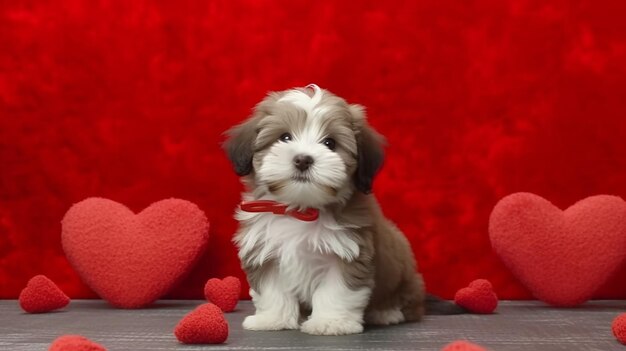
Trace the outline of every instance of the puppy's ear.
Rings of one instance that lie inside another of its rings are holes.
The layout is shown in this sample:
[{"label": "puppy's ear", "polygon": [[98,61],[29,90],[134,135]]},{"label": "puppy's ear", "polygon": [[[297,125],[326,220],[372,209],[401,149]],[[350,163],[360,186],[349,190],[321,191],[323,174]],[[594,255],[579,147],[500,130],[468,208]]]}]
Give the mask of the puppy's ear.
[{"label": "puppy's ear", "polygon": [[371,127],[367,123],[363,107],[359,105],[350,105],[350,111],[354,118],[356,130],[357,152],[357,168],[354,177],[355,186],[360,191],[366,194],[370,193],[372,189],[373,179],[382,166],[384,158],[384,152],[383,147],[385,142],[383,137]]},{"label": "puppy's ear", "polygon": [[259,118],[253,117],[246,121],[232,128],[225,133],[229,138],[224,142],[223,147],[234,167],[236,174],[240,176],[244,176],[250,174],[253,168],[252,161],[254,152],[253,149],[253,145],[257,135],[257,126]]}]

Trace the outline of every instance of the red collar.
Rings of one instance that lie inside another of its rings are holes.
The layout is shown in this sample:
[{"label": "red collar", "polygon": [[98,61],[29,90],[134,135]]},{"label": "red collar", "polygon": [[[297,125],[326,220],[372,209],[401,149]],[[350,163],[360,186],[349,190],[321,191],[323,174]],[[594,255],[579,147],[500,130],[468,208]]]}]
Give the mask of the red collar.
[{"label": "red collar", "polygon": [[303,221],[315,221],[319,216],[319,210],[312,208],[308,208],[302,211],[291,210],[287,210],[288,206],[272,200],[257,200],[253,201],[247,201],[241,202],[240,207],[242,211],[249,212],[269,212],[281,215],[287,215]]}]

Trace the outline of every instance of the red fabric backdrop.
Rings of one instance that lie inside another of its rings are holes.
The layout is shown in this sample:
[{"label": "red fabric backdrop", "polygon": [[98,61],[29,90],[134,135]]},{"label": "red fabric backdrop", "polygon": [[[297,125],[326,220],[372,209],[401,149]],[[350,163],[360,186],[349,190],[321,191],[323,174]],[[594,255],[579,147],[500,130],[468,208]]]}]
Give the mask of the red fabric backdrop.
[{"label": "red fabric backdrop", "polygon": [[[371,123],[388,138],[387,161],[374,187],[385,211],[409,237],[430,291],[447,297],[476,277],[490,278],[501,298],[527,298],[528,294],[491,251],[487,231],[489,212],[499,198],[516,191],[533,191],[563,207],[591,194],[608,193],[626,197],[626,2],[622,1],[339,1],[171,1],[4,1],[0,6],[0,298],[15,298],[30,277],[43,272],[73,297],[93,296],[69,266],[60,247],[60,219],[71,204],[91,196],[108,197],[138,210],[159,199],[177,196],[197,203],[212,221],[210,248],[190,276],[171,296],[199,298],[203,281],[212,276],[242,275],[231,240],[236,224],[232,217],[241,187],[219,146],[222,132],[245,117],[266,92],[314,83],[368,107]],[[597,296],[626,298],[626,267]]]}]

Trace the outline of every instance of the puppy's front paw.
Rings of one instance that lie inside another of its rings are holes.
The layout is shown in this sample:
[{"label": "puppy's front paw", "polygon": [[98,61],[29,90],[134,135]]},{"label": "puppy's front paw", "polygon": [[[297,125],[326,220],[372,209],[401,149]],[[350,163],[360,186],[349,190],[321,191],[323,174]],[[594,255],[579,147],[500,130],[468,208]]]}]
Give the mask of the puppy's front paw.
[{"label": "puppy's front paw", "polygon": [[243,323],[243,328],[247,330],[264,331],[276,330],[293,329],[298,329],[298,323],[295,318],[291,318],[287,320],[284,320],[278,316],[266,314],[259,314],[246,317]]},{"label": "puppy's front paw", "polygon": [[348,319],[343,319],[321,318],[312,318],[303,323],[300,329],[303,332],[314,335],[340,335],[355,334],[363,332],[363,325],[356,321]]}]

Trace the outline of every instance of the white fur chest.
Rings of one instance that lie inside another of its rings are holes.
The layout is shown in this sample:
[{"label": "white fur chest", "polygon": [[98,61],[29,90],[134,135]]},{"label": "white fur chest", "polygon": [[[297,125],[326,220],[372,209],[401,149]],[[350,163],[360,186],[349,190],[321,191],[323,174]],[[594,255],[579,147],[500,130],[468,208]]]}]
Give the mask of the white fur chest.
[{"label": "white fur chest", "polygon": [[303,301],[310,302],[312,292],[329,270],[339,269],[340,261],[353,261],[359,254],[359,247],[354,237],[353,229],[338,224],[330,214],[321,212],[318,220],[310,222],[302,221],[289,216],[279,215],[268,213],[250,213],[239,210],[236,215],[237,219],[247,225],[247,229],[234,239],[239,248],[239,257],[246,265],[261,266],[271,260],[277,264],[276,269],[272,272],[274,280],[280,283],[282,289],[290,290]]}]

